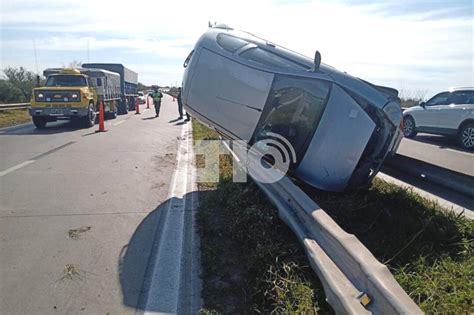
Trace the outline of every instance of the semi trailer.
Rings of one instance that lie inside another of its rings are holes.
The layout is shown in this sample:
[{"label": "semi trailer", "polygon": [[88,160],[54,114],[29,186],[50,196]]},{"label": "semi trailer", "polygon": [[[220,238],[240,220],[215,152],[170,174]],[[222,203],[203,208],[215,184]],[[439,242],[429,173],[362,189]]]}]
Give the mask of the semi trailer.
[{"label": "semi trailer", "polygon": [[117,73],[120,75],[120,80],[121,98],[118,104],[118,114],[126,114],[130,110],[135,110],[135,106],[138,95],[138,74],[121,64],[111,63],[85,63],[81,66],[84,68],[93,69],[101,69]]}]

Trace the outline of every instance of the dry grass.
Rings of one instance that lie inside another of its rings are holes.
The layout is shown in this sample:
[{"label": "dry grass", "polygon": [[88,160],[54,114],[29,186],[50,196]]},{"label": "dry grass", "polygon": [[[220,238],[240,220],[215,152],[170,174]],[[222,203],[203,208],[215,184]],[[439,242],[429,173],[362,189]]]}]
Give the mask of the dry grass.
[{"label": "dry grass", "polygon": [[90,230],[92,228],[89,226],[84,226],[86,227],[81,227],[74,229],[70,229],[68,232],[68,237],[74,240],[78,240],[79,239],[81,234],[86,232]]},{"label": "dry grass", "polygon": [[24,123],[30,122],[31,118],[28,113],[27,109],[16,109],[12,110],[4,110],[0,111],[0,128],[12,126]]}]

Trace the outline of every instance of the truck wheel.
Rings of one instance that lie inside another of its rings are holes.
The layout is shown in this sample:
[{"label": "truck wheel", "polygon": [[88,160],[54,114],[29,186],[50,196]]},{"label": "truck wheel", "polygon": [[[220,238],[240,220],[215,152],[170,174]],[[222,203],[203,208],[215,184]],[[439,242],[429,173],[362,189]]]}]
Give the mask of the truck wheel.
[{"label": "truck wheel", "polygon": [[117,103],[115,103],[113,107],[113,112],[112,110],[111,117],[112,119],[116,119],[118,114],[118,110]]},{"label": "truck wheel", "polygon": [[94,105],[93,103],[90,103],[88,108],[88,112],[86,116],[83,118],[84,126],[87,128],[89,128],[95,125],[95,119],[96,117]]},{"label": "truck wheel", "polygon": [[118,112],[117,104],[116,103],[113,105],[113,109],[112,111],[107,113],[107,118],[112,119],[113,119],[117,118]]},{"label": "truck wheel", "polygon": [[46,126],[47,122],[46,118],[38,116],[33,116],[32,119],[34,124],[36,128],[40,129],[44,129]]},{"label": "truck wheel", "polygon": [[464,149],[470,150],[474,150],[474,123],[467,123],[462,126],[459,131],[459,141],[461,145]]}]

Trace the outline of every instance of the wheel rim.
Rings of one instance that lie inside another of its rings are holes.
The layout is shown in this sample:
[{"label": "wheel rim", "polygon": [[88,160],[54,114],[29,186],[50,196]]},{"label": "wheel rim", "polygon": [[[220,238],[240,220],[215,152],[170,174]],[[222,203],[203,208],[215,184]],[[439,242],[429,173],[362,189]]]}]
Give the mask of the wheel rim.
[{"label": "wheel rim", "polygon": [[462,135],[462,141],[463,145],[467,148],[471,148],[474,147],[474,127],[469,127],[465,129],[464,128]]},{"label": "wheel rim", "polygon": [[93,107],[91,104],[89,107],[89,121],[92,122],[94,118],[93,111]]},{"label": "wheel rim", "polygon": [[404,135],[406,136],[411,134],[413,130],[413,121],[411,119],[407,118],[408,119],[404,119],[404,129],[403,127]]}]

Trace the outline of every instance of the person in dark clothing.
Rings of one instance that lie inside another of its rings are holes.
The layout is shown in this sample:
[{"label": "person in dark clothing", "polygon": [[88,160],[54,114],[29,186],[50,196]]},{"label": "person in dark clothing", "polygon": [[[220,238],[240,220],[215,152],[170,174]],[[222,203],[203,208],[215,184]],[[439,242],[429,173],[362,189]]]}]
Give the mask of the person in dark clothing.
[{"label": "person in dark clothing", "polygon": [[157,89],[159,88],[155,86],[153,88],[153,92],[149,94],[152,97],[155,109],[156,114],[155,117],[159,117],[160,110],[161,104],[161,100],[163,96],[161,92]]},{"label": "person in dark clothing", "polygon": [[[178,119],[183,119],[183,107],[181,91],[181,87],[179,88],[178,89],[178,94],[177,98],[178,108],[179,115],[180,115]],[[190,116],[186,111],[186,117],[185,121],[190,121]]]}]

